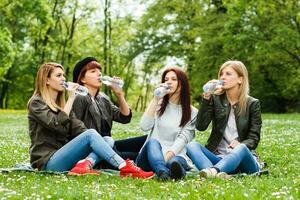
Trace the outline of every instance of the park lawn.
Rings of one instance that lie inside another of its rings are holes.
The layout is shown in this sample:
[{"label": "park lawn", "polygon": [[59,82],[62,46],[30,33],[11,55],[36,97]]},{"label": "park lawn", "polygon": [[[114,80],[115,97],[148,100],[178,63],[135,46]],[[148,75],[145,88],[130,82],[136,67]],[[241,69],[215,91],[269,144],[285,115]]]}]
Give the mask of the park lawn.
[{"label": "park lawn", "polygon": [[[26,172],[22,172],[0,173],[0,199],[300,199],[300,163],[299,159],[300,151],[300,114],[263,114],[263,126],[261,138],[261,142],[258,148],[258,153],[268,164],[267,168],[271,175],[239,177],[230,180],[210,179],[203,180],[196,176],[189,176],[180,181],[159,182],[155,179],[147,180],[140,180],[102,174],[98,176],[69,177],[65,175],[41,174],[37,174]],[[0,142],[1,146],[0,157],[0,168],[12,167],[17,163],[24,163],[29,162],[29,157],[28,150],[30,143],[28,134],[27,119],[27,111],[0,110]],[[141,134],[139,127],[139,123],[140,113],[134,113],[134,117],[130,125],[114,124],[114,138],[125,138]],[[208,132],[196,132],[196,140],[202,143],[204,143],[208,136]]]}]

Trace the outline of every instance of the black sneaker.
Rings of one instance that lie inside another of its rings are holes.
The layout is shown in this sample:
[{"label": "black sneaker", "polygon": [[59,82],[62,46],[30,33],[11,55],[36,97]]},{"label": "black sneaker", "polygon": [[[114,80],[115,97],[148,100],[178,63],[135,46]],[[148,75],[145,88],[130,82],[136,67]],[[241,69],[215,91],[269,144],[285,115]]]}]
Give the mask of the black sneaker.
[{"label": "black sneaker", "polygon": [[160,170],[157,175],[158,180],[161,181],[167,181],[170,177],[168,172],[164,170]]},{"label": "black sneaker", "polygon": [[175,161],[171,163],[170,170],[171,178],[177,180],[183,178],[185,175],[185,173],[181,165],[176,161]]}]

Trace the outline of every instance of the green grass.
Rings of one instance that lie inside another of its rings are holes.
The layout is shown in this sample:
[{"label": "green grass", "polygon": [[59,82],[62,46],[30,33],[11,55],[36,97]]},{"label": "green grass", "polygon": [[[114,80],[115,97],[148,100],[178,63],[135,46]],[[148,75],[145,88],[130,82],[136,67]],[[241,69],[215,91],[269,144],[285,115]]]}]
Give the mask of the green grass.
[{"label": "green grass", "polygon": [[[299,160],[300,150],[300,114],[284,114],[280,115],[270,114],[265,114],[263,117],[263,126],[261,142],[258,149],[258,153],[268,164],[269,176],[253,177],[241,177],[230,180],[223,180],[213,179],[201,180],[198,176],[190,177],[180,181],[160,182],[154,179],[145,181],[127,178],[122,179],[118,177],[101,174],[100,176],[70,177],[63,175],[38,174],[22,172],[18,172],[4,173],[0,174],[0,199],[300,199],[300,179],[299,170],[300,164]],[[0,110],[0,143],[1,147],[0,156],[0,168],[12,167],[17,163],[24,163],[29,162],[29,157],[28,148],[30,144],[27,128],[27,115],[26,111],[10,111]],[[114,124],[114,138],[124,138],[141,134],[138,126],[139,122],[140,114],[135,114],[132,123],[129,125]],[[204,143],[208,136],[208,131],[203,133],[197,132],[196,140],[202,143]]]}]

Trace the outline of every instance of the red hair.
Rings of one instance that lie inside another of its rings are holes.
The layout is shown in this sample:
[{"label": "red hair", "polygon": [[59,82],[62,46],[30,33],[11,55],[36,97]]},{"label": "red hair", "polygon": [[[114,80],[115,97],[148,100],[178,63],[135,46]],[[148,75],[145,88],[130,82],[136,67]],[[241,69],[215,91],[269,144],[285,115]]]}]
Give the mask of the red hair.
[{"label": "red hair", "polygon": [[85,75],[87,70],[93,69],[97,68],[101,70],[102,68],[100,64],[96,61],[92,61],[90,62],[84,66],[80,72],[79,77],[78,75],[77,83],[80,85],[84,85],[81,81],[81,80]]}]

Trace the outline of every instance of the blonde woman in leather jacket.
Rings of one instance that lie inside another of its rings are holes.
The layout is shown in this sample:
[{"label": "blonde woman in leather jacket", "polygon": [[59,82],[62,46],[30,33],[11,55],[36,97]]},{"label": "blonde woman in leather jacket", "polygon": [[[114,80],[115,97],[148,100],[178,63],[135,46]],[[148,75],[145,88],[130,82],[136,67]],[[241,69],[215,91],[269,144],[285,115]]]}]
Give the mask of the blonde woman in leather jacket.
[{"label": "blonde woman in leather jacket", "polygon": [[[259,100],[249,96],[249,88],[248,73],[244,64],[239,61],[226,61],[221,67],[218,74],[219,80],[223,80],[223,85],[217,88],[213,93],[209,92],[203,94],[202,103],[197,116],[196,127],[199,131],[203,131],[207,129],[211,121],[212,123],[212,130],[205,147],[196,142],[192,142],[187,145],[187,153],[197,167],[200,171],[200,176],[205,177],[219,177],[228,178],[228,174],[232,174],[240,172],[247,173],[253,173],[259,171],[260,168],[258,160],[254,152],[260,140],[260,134],[262,122],[261,117],[261,113]],[[214,79],[209,82],[214,82]]]}]

